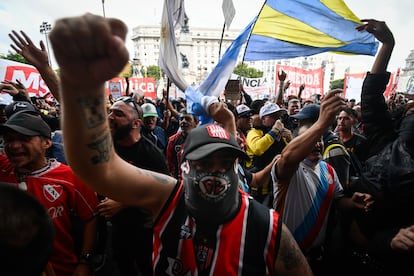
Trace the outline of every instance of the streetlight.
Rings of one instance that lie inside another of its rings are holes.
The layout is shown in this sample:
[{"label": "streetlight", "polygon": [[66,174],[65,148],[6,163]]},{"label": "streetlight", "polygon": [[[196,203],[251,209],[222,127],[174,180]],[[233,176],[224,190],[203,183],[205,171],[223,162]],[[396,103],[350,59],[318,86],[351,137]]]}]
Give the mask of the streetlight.
[{"label": "streetlight", "polygon": [[104,2],[106,1],[102,0],[102,5],[103,13],[103,17],[106,17],[105,14]]},{"label": "streetlight", "polygon": [[40,33],[45,35],[46,44],[47,48],[47,52],[48,56],[49,64],[51,67],[51,61],[49,48],[48,41],[48,34],[51,30],[51,25],[48,23],[44,21],[40,26]]}]

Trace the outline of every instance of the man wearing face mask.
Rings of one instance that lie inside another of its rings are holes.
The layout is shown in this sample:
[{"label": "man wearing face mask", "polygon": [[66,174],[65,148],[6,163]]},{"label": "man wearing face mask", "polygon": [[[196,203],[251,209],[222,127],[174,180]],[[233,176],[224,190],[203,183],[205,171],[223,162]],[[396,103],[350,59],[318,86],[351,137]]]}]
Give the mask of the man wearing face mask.
[{"label": "man wearing face mask", "polygon": [[[111,135],[106,118],[104,82],[121,71],[129,56],[124,43],[127,30],[122,21],[87,14],[81,17],[67,18],[57,21],[50,37],[54,52],[61,69],[61,91],[64,108],[63,130],[68,160],[76,173],[91,187],[99,193],[129,205],[147,209],[155,219],[154,226],[154,239],[153,270],[155,275],[205,275],[209,274],[244,275],[312,275],[309,266],[287,228],[281,223],[278,214],[254,201],[238,189],[236,166],[239,158],[245,158],[234,137],[236,128],[233,115],[223,103],[214,103],[209,108],[210,115],[217,121],[234,123],[227,127],[229,131],[217,125],[208,125],[194,129],[188,135],[183,154],[183,182],[179,183],[172,177],[137,168],[121,159],[115,152],[112,146]],[[74,47],[81,51],[72,51]],[[221,153],[218,159],[217,150]]]}]

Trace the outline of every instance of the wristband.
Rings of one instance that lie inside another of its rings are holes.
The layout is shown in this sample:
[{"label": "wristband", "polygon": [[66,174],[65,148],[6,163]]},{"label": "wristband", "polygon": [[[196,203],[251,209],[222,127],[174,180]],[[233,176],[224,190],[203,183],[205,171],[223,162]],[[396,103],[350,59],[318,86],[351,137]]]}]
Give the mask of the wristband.
[{"label": "wristband", "polygon": [[278,135],[280,135],[274,132],[276,131],[271,130],[267,133],[275,140],[279,139],[278,138]]}]

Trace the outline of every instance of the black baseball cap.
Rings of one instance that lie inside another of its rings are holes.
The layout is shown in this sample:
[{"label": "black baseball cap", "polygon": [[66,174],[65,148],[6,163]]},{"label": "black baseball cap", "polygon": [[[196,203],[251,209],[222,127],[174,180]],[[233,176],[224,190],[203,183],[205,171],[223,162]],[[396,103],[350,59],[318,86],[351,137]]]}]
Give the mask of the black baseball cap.
[{"label": "black baseball cap", "polygon": [[240,147],[235,138],[224,129],[224,128],[217,124],[210,124],[204,125],[191,130],[188,135],[185,142],[182,160],[198,160],[203,158],[216,151],[221,150],[228,149],[234,152],[236,156],[237,156],[243,159],[248,159],[247,155]]},{"label": "black baseball cap", "polygon": [[20,111],[12,115],[4,124],[0,125],[0,134],[3,134],[9,130],[12,130],[21,134],[28,136],[41,136],[51,138],[51,129],[47,123],[43,119],[38,116],[30,114],[24,111]]},{"label": "black baseball cap", "polygon": [[30,103],[25,101],[14,101],[6,106],[5,109],[5,113],[7,118],[9,118],[14,114],[18,112],[25,112],[36,115],[40,114],[36,107]]}]

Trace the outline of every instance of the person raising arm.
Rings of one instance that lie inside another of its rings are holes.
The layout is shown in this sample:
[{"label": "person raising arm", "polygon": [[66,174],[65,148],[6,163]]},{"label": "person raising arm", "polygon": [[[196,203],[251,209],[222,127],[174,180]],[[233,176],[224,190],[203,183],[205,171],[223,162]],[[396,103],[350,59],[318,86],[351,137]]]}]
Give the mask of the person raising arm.
[{"label": "person raising arm", "polygon": [[[271,274],[290,275],[312,275],[311,271],[301,251],[277,213],[264,207],[238,190],[236,169],[238,158],[247,158],[234,138],[235,124],[226,125],[227,130],[217,124],[198,127],[189,133],[183,153],[183,182],[178,184],[174,178],[134,167],[121,159],[114,151],[106,115],[104,91],[104,83],[121,71],[128,59],[128,52],[124,44],[127,29],[123,21],[87,14],[81,17],[65,18],[57,21],[50,37],[55,56],[61,70],[61,93],[63,104],[63,120],[64,144],[68,162],[79,177],[98,193],[129,205],[144,208],[150,211],[155,219],[153,270],[156,275],[180,268],[176,273],[202,274],[224,272],[245,275]],[[230,113],[222,106],[216,105],[209,109],[213,119],[220,122],[229,120]],[[257,235],[257,230],[253,230],[243,236],[241,230],[253,229],[265,230],[268,235]],[[206,253],[206,248],[215,257],[206,259],[195,258]],[[227,254],[232,246],[231,257]],[[258,245],[257,238],[262,242]]]}]

